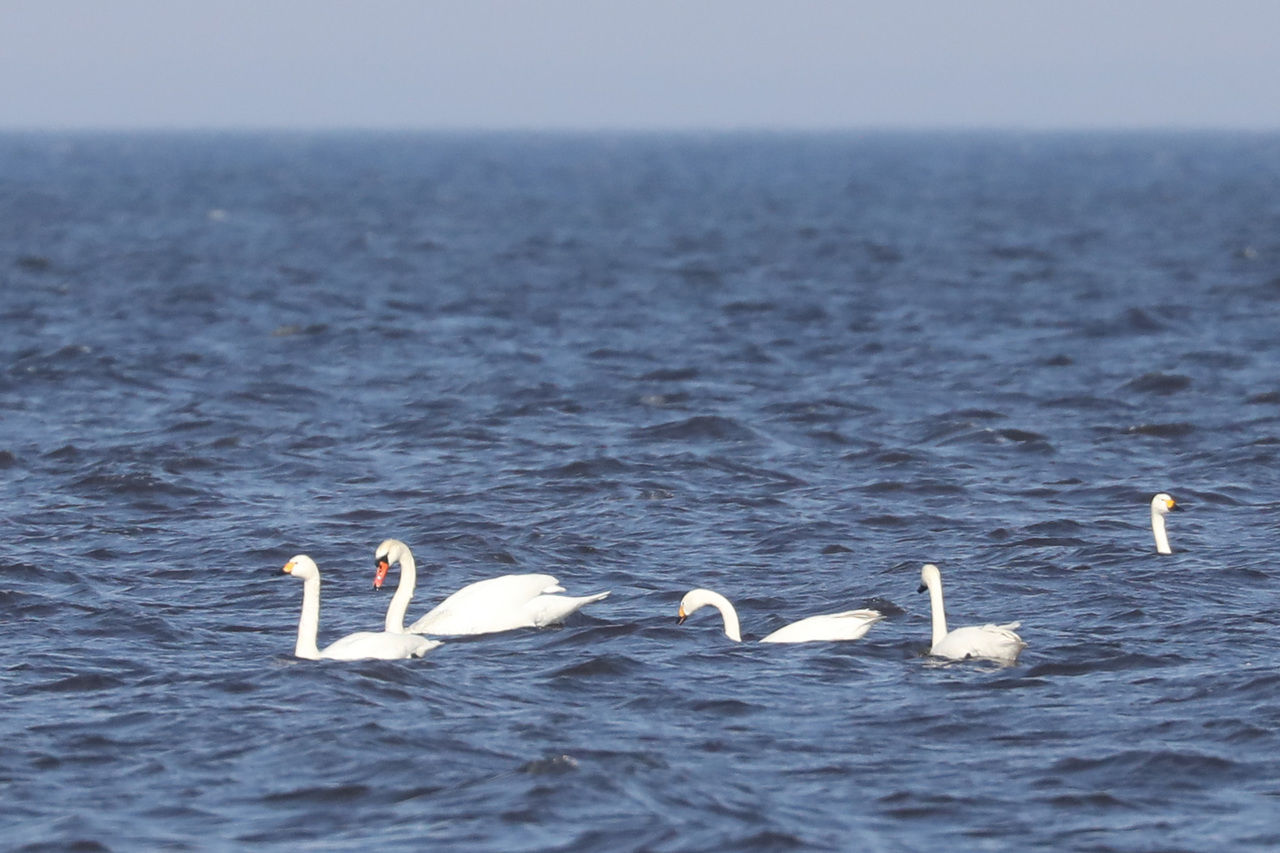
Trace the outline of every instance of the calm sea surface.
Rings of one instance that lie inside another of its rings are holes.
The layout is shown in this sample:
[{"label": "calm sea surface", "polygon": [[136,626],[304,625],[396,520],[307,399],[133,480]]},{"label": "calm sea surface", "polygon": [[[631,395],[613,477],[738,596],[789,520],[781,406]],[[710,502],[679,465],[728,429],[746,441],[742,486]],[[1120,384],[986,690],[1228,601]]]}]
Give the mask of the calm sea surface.
[{"label": "calm sea surface", "polygon": [[[660,851],[872,850],[1239,851],[1280,847],[1280,158],[1276,135],[875,135],[856,136],[0,136],[0,838],[5,849]],[[411,619],[466,582],[508,572],[551,572],[572,592],[613,591],[562,627],[449,642],[420,661],[301,662],[292,656],[302,589],[280,566],[304,551],[324,573],[321,642],[380,626],[389,595],[371,591],[374,546],[389,536],[412,545],[421,575]],[[803,615],[874,605],[888,617],[857,643],[776,646],[729,642],[710,610],[676,625],[676,602],[695,585],[720,590],[737,604],[748,641]],[[928,599],[915,593],[923,561],[941,566],[952,624],[1020,619],[1028,647],[1015,667],[930,661]],[[1146,506],[1165,490],[1188,510],[1170,517],[1174,555],[1155,555]]]}]

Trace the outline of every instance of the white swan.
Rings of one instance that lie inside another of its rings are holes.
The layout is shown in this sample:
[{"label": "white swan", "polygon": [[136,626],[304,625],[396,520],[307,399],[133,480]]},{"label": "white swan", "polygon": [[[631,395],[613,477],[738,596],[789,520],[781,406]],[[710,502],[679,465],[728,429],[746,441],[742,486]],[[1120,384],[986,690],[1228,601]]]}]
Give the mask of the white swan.
[{"label": "white swan", "polygon": [[1168,513],[1176,508],[1176,502],[1171,496],[1165,493],[1159,493],[1152,498],[1151,505],[1151,522],[1157,553],[1166,555],[1172,553],[1166,532],[1165,517]]},{"label": "white swan", "polygon": [[[884,617],[877,610],[861,609],[831,614],[812,616],[787,625],[763,637],[759,642],[772,643],[791,643],[821,641],[846,641],[862,638],[873,624]],[[733,641],[740,642],[741,638],[737,613],[731,602],[722,595],[707,589],[699,588],[690,591],[683,597],[678,610],[678,622],[683,623],[690,614],[707,605],[715,607],[720,613],[723,619],[725,634]]]},{"label": "white swan", "polygon": [[1013,663],[1026,644],[1014,631],[1021,623],[1015,622],[999,625],[967,626],[948,631],[946,621],[940,573],[936,565],[927,564],[922,567],[920,592],[929,591],[932,615],[932,645],[930,651],[932,655],[957,660],[977,658]]},{"label": "white swan", "polygon": [[295,651],[296,657],[306,659],[362,660],[367,659],[394,660],[421,656],[442,643],[412,634],[384,632],[358,632],[343,637],[321,650],[316,647],[320,606],[320,573],[315,563],[309,556],[299,554],[284,565],[283,571],[304,581],[303,601]]},{"label": "white swan", "polygon": [[[410,633],[455,636],[494,633],[528,627],[542,627],[560,623],[583,606],[608,597],[608,591],[580,597],[574,597],[554,594],[565,592],[553,576],[542,574],[519,574],[495,577],[470,584],[452,594],[407,629]],[[380,588],[391,564],[400,563],[400,575],[396,591],[387,610],[385,628],[389,632],[403,631],[405,615],[416,586],[416,564],[408,547],[399,540],[387,539],[375,551],[376,569],[374,588]]]}]

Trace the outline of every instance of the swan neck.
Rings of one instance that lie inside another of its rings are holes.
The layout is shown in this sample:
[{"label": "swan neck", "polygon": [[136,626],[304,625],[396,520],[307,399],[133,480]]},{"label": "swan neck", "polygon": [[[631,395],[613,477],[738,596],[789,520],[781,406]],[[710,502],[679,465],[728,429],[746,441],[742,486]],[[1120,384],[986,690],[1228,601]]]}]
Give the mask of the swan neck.
[{"label": "swan neck", "polygon": [[409,604],[414,594],[416,583],[416,565],[413,557],[406,547],[402,552],[399,562],[400,566],[397,588],[389,604],[385,619],[385,630],[394,633],[405,633],[404,622]]},{"label": "swan neck", "polygon": [[1167,535],[1164,516],[1152,509],[1152,526],[1157,552],[1161,554],[1172,554]]},{"label": "swan neck", "polygon": [[948,634],[941,581],[928,585],[931,608],[932,628],[932,643],[935,647]]},{"label": "swan neck", "polygon": [[304,580],[302,608],[295,649],[295,657],[314,660],[320,657],[317,642],[318,625],[320,608],[320,581],[318,576]]},{"label": "swan neck", "polygon": [[709,603],[719,611],[723,619],[725,633],[728,638],[736,642],[741,642],[740,625],[736,610],[730,601],[723,596],[712,592],[707,598]]}]

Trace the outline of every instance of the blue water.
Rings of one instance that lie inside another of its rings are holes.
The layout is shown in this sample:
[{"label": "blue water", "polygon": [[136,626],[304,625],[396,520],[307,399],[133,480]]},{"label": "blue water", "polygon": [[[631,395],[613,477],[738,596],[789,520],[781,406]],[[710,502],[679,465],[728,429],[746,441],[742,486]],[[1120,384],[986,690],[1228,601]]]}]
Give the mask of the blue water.
[{"label": "blue water", "polygon": [[[422,136],[31,135],[0,136],[0,836],[8,849],[692,850],[1260,850],[1280,847],[1280,570],[1280,137],[1272,135]],[[413,546],[421,578],[410,618],[469,581],[513,571],[554,573],[571,592],[613,591],[561,628],[448,642],[420,661],[340,663],[293,659],[301,586],[279,570],[294,553],[310,553],[324,572],[321,641],[380,626],[388,595],[371,591],[374,546],[391,535]],[[803,615],[874,605],[888,617],[854,644],[733,645],[708,611],[676,625],[676,602],[695,585],[734,599],[749,640]],[[941,565],[952,624],[1020,619],[1028,647],[1014,667],[929,660],[929,602],[915,593],[923,561]],[[1171,516],[1172,557],[1154,554],[1146,506],[1154,492],[1170,491],[1188,511]]]}]

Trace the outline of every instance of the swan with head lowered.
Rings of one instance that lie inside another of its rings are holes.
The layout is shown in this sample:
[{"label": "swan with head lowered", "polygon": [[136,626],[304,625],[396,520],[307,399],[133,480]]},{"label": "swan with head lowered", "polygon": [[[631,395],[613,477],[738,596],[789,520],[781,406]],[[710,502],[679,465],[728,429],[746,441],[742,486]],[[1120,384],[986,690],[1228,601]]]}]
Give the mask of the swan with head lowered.
[{"label": "swan with head lowered", "polygon": [[1151,505],[1151,522],[1157,553],[1167,555],[1172,553],[1166,530],[1165,518],[1169,512],[1176,509],[1177,505],[1174,499],[1166,493],[1159,493],[1152,498]]},{"label": "swan with head lowered", "polygon": [[[559,595],[565,591],[553,576],[542,574],[517,574],[496,577],[472,583],[455,592],[407,628],[409,633],[451,636],[488,634],[529,627],[543,627],[561,623],[583,606],[603,599],[609,595],[608,591],[580,597]],[[387,539],[375,551],[376,569],[373,588],[381,588],[391,565],[400,564],[399,580],[386,614],[385,627],[388,632],[404,631],[404,619],[416,586],[416,565],[409,547],[399,540]]]},{"label": "swan with head lowered", "polygon": [[967,626],[948,631],[947,627],[940,574],[937,565],[927,564],[922,567],[922,582],[917,592],[929,591],[932,615],[932,642],[930,654],[954,660],[985,659],[1008,663],[1014,663],[1026,644],[1014,631],[1021,623],[1015,622],[999,625]]},{"label": "swan with head lowered", "polygon": [[368,659],[391,660],[419,657],[442,643],[416,635],[399,632],[358,632],[345,636],[322,649],[317,647],[317,639],[320,605],[320,573],[315,563],[309,556],[299,554],[284,565],[283,572],[304,580],[302,608],[294,656],[305,659],[362,660]]},{"label": "swan with head lowered", "polygon": [[[864,636],[873,624],[883,618],[880,612],[868,608],[837,613],[812,616],[787,625],[763,637],[759,642],[770,643],[788,643],[855,640]],[[717,609],[722,616],[725,635],[735,642],[741,642],[739,622],[736,611],[731,602],[722,595],[708,589],[698,588],[688,592],[681,600],[678,611],[678,620],[681,624],[694,612],[708,605]]]}]

